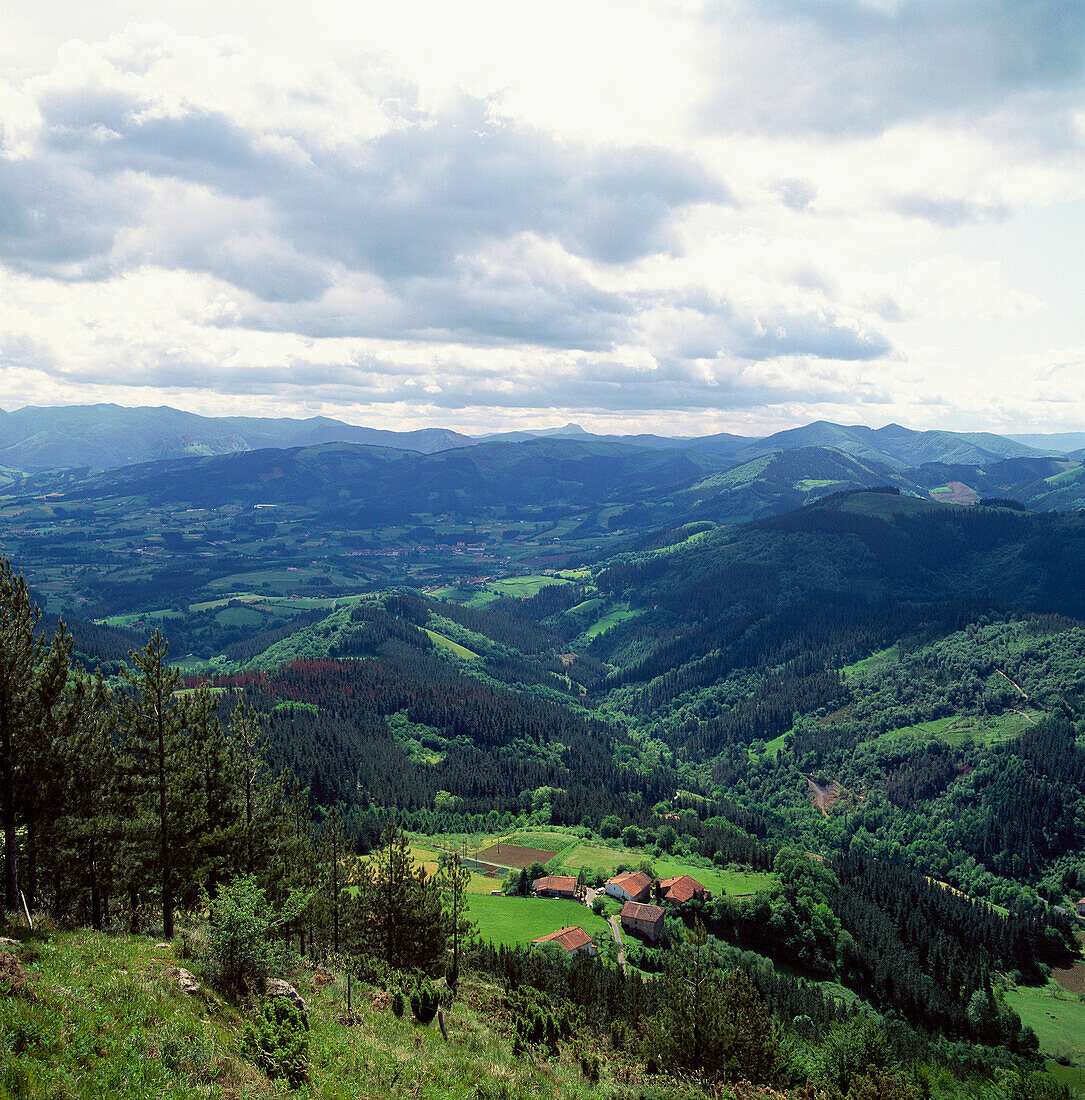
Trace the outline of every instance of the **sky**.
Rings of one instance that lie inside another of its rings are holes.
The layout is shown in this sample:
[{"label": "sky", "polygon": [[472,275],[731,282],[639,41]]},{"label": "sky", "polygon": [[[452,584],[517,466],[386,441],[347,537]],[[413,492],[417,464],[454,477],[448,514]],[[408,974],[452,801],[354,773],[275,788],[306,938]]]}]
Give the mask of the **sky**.
[{"label": "sky", "polygon": [[1085,4],[1080,0],[653,0],[168,1],[6,0],[0,8],[0,408],[76,404],[169,405],[209,415],[326,416],[393,429],[445,426],[473,433],[578,422],[590,431],[763,434],[812,421],[1025,433],[1085,430]]}]

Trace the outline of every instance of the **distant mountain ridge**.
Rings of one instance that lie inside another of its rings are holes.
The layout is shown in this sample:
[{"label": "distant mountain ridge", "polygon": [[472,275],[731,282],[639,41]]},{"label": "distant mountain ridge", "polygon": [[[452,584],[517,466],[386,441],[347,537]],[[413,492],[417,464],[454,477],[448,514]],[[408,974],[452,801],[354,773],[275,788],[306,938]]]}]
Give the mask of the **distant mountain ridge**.
[{"label": "distant mountain ridge", "polygon": [[574,422],[555,428],[498,433],[472,437],[449,429],[429,428],[402,432],[356,425],[321,416],[304,419],[231,416],[208,417],[163,406],[130,408],[111,404],[81,406],[29,407],[0,413],[0,466],[31,473],[54,469],[106,470],[155,460],[235,454],[269,448],[307,447],[340,442],[430,454],[468,447],[544,439],[623,445],[645,450],[686,452],[696,462],[715,467],[741,464],[768,454],[807,448],[829,448],[900,472],[932,462],[977,466],[1014,458],[1064,457],[1081,436],[1057,435],[1045,447],[1038,436],[1011,438],[983,432],[916,431],[892,423],[879,429],[820,421],[760,438],[722,433],[697,437],[669,437],[648,433],[631,435],[593,434]]},{"label": "distant mountain ridge", "polygon": [[474,440],[449,430],[428,428],[405,433],[352,425],[322,416],[305,419],[243,417],[207,417],[167,407],[124,407],[112,404],[85,406],[27,407],[11,412],[0,412],[0,464],[29,472],[67,468],[111,469],[152,460],[233,454],[253,450],[345,442],[429,453],[474,444]]}]

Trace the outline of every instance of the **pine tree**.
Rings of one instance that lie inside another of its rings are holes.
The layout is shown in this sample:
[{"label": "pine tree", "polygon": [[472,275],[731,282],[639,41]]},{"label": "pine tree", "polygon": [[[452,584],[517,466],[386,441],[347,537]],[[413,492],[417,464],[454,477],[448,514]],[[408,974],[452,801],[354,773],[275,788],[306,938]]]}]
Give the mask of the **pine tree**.
[{"label": "pine tree", "polygon": [[436,882],[421,866],[414,866],[406,835],[391,823],[383,834],[381,847],[361,869],[358,878],[358,894],[351,908],[351,945],[354,951],[381,959],[394,969],[418,969],[435,976],[444,965],[446,949],[445,926]]},{"label": "pine tree", "polygon": [[[16,575],[9,560],[0,557],[0,826],[4,833],[4,898],[7,911],[14,911],[19,903],[17,867],[18,848],[17,833],[20,789],[37,777],[48,777],[53,769],[45,766],[70,662],[72,640],[61,624],[50,647],[38,632],[42,612],[31,600],[28,586],[21,575]],[[36,819],[39,803],[23,797],[23,809]]]},{"label": "pine tree", "polygon": [[205,689],[190,700],[176,693],[179,671],[166,663],[168,644],[157,629],[144,650],[130,652],[133,667],[120,670],[126,689],[117,696],[119,726],[122,737],[122,767],[132,805],[129,889],[135,901],[142,880],[153,877],[160,900],[164,935],[172,938],[178,894],[183,886],[196,888],[195,876],[201,854],[200,843],[207,836],[203,762],[212,745],[214,703]]},{"label": "pine tree", "polygon": [[467,914],[469,906],[467,891],[470,881],[470,871],[463,865],[459,853],[441,853],[437,875],[437,881],[446,922],[446,931],[452,942],[452,961],[448,976],[448,984],[454,993],[457,987],[460,969],[460,953],[461,945],[476,927]]},{"label": "pine tree", "polygon": [[89,893],[89,911],[92,927],[101,929],[107,912],[116,853],[121,844],[121,805],[119,796],[116,753],[112,738],[115,716],[112,697],[100,674],[92,679],[77,670],[66,715],[61,743],[63,764],[61,770],[64,779],[63,812],[57,824],[56,852],[57,886],[54,895],[54,909],[59,915],[68,909],[63,900],[76,891]]}]

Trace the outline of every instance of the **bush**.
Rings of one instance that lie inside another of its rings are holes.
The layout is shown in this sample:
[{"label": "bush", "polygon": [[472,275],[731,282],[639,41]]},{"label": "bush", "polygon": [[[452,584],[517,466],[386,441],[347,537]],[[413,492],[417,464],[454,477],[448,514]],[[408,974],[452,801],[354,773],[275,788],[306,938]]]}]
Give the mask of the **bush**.
[{"label": "bush", "polygon": [[271,910],[263,890],[257,886],[255,877],[249,876],[237,880],[222,889],[211,905],[211,922],[206,953],[206,969],[227,990],[239,992],[254,988],[261,991],[272,970],[283,966],[285,947],[271,940],[271,932],[274,925]]},{"label": "bush", "polygon": [[292,1088],[300,1088],[308,1080],[308,1021],[298,1008],[285,997],[275,997],[264,1004],[261,1015],[256,1022],[247,1024],[242,1042],[242,1053],[251,1058],[271,1079],[284,1078]]},{"label": "bush", "polygon": [[393,1014],[397,1017],[402,1017],[406,1008],[406,1000],[402,991],[397,989],[392,998],[391,1007]]},{"label": "bush", "polygon": [[410,997],[412,1013],[421,1024],[427,1025],[433,1020],[440,1003],[440,996],[433,984],[428,978],[424,978],[418,983]]}]

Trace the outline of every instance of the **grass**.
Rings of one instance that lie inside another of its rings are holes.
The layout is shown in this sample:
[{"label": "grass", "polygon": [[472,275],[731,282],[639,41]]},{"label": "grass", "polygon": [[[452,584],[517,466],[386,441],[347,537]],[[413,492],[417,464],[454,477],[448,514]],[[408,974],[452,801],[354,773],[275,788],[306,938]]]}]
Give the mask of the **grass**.
[{"label": "grass", "polygon": [[987,717],[967,716],[948,716],[889,731],[878,737],[881,742],[893,742],[911,739],[936,739],[950,745],[958,745],[969,739],[986,746],[992,745],[1013,739],[1038,720],[1038,711],[1031,721],[1021,713],[1005,712],[1000,715]]},{"label": "grass", "polygon": [[0,1095],[95,1100],[106,1097],[139,1100],[210,1100],[215,1097],[253,1098],[294,1096],[299,1100],[345,1100],[426,1096],[435,1100],[465,1100],[482,1096],[518,1098],[556,1096],[580,1100],[629,1094],[628,1085],[614,1081],[615,1055],[609,1055],[599,1085],[586,1081],[570,1044],[556,1059],[514,1055],[498,1009],[500,989],[481,975],[466,975],[461,997],[445,1015],[449,1038],[444,1042],[436,1024],[422,1028],[409,1015],[399,1019],[389,1010],[389,994],[355,982],[352,997],[356,1027],[342,1026],[346,995],[343,976],[302,964],[286,974],[309,1006],[309,1084],[294,1092],[271,1080],[240,1054],[240,1037],[248,1012],[228,1004],[205,985],[195,997],[183,993],[162,971],[177,964],[198,972],[197,963],[172,958],[172,951],[145,938],[78,932],[37,937],[18,951],[29,981],[29,996],[0,996]]},{"label": "grass", "polygon": [[846,677],[863,672],[880,670],[889,665],[899,663],[899,649],[896,645],[877,652],[867,657],[842,667],[840,671]]},{"label": "grass", "polygon": [[424,627],[425,632],[434,642],[438,647],[448,650],[454,655],[465,660],[476,660],[480,659],[478,654],[446,636]]},{"label": "grass", "polygon": [[589,639],[593,639],[603,633],[622,622],[636,617],[642,614],[642,611],[629,609],[628,605],[620,605],[598,620],[584,632],[584,636]]},{"label": "grass", "polygon": [[1079,1064],[1085,1063],[1085,1002],[1050,982],[1047,986],[1037,987],[1021,986],[1005,994],[1006,1003],[1016,1011],[1024,1023],[1032,1028],[1038,1037],[1041,1053],[1051,1057],[1066,1057]]},{"label": "grass", "polygon": [[572,852],[562,857],[562,865],[573,872],[583,868],[592,868],[612,875],[620,864],[635,866],[645,859],[649,860],[660,878],[677,877],[687,874],[718,896],[724,893],[734,896],[753,894],[770,888],[780,881],[773,873],[703,867],[668,858],[654,858],[649,851],[625,848],[611,848],[603,845],[581,844]]},{"label": "grass", "polygon": [[478,934],[481,939],[504,945],[529,944],[535,939],[567,926],[578,925],[591,935],[599,933],[610,936],[606,922],[581,903],[569,900],[491,896],[472,897],[469,916],[478,924]]}]

